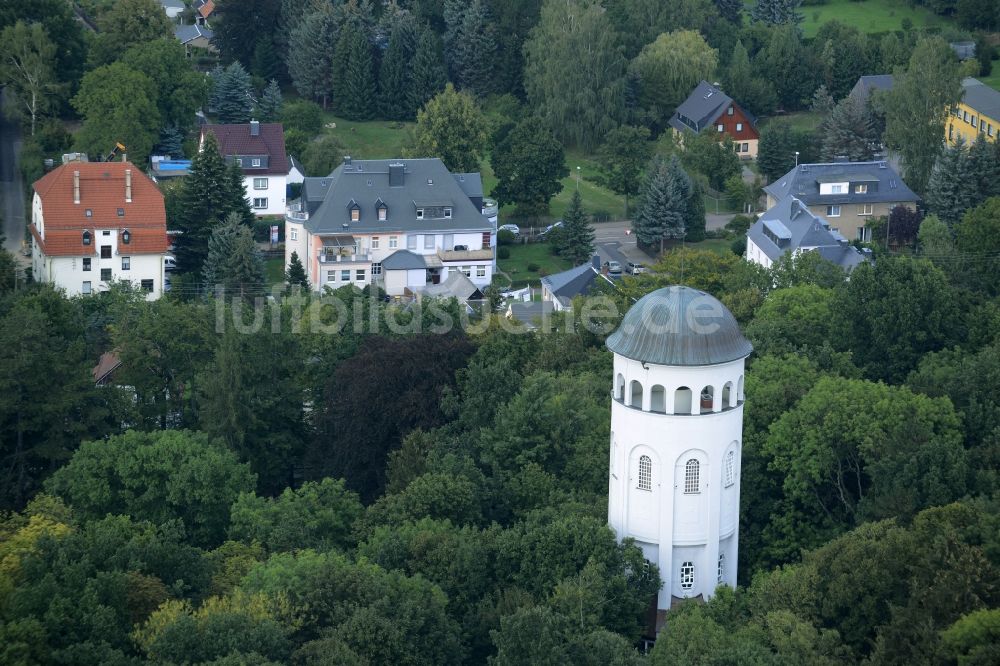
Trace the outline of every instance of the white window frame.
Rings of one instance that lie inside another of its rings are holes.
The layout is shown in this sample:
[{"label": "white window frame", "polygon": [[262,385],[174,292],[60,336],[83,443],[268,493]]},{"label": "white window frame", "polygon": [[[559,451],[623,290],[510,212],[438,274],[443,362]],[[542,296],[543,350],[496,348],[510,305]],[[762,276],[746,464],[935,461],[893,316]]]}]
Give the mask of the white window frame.
[{"label": "white window frame", "polygon": [[388,245],[389,249],[394,249],[398,248],[398,236],[390,236],[389,238]]},{"label": "white window frame", "polygon": [[742,152],[747,153],[749,152],[749,146],[748,142],[745,142],[742,144],[743,148]]},{"label": "white window frame", "polygon": [[722,553],[720,553],[718,558],[717,571],[717,584],[723,584],[725,577],[725,555]]},{"label": "white window frame", "polygon": [[81,294],[88,295],[93,293],[92,285],[92,281],[82,281]]},{"label": "white window frame", "polygon": [[380,243],[380,237],[376,236],[372,236],[374,237],[371,237],[371,242],[370,247],[374,250],[379,249]]},{"label": "white window frame", "polygon": [[261,166],[261,162],[260,158],[252,158],[252,167],[259,167]]},{"label": "white window frame", "polygon": [[841,217],[841,205],[827,205],[827,217]]},{"label": "white window frame", "polygon": [[416,211],[416,219],[421,221],[424,217],[424,209],[422,208],[417,208]]},{"label": "white window frame", "polygon": [[130,256],[122,256],[121,259],[122,260],[121,269],[122,271],[126,271],[130,270]]},{"label": "white window frame", "polygon": [[444,207],[444,218],[449,220],[452,216],[452,208],[448,207]]},{"label": "white window frame", "polygon": [[340,274],[340,278],[341,282],[349,282],[351,281],[350,277],[351,273],[350,269],[341,269]]},{"label": "white window frame", "polygon": [[868,194],[868,184],[855,184],[855,194]]},{"label": "white window frame", "polygon": [[725,472],[724,487],[730,487],[735,484],[735,451],[731,450],[726,454],[725,467]]},{"label": "white window frame", "polygon": [[691,561],[685,561],[681,564],[680,571],[680,588],[683,590],[689,590],[693,589],[695,572],[694,563]]},{"label": "white window frame", "polygon": [[743,129],[743,124],[741,123],[736,123],[736,131],[742,131]]},{"label": "white window frame", "polygon": [[873,204],[869,203],[861,204],[861,210],[857,215],[864,216],[869,216],[873,215]]},{"label": "white window frame", "polygon": [[264,178],[255,177],[253,180],[253,190],[266,190],[268,187],[268,179]]},{"label": "white window frame", "polygon": [[92,269],[92,261],[90,257],[85,257],[82,261],[82,271],[86,272],[90,272]]},{"label": "white window frame", "polygon": [[641,455],[638,461],[637,489],[645,491],[652,491],[652,462],[650,456],[646,455]]},{"label": "white window frame", "polygon": [[336,282],[336,276],[337,270],[328,270],[326,273],[326,282]]},{"label": "white window frame", "polygon": [[463,274],[467,277],[471,278],[471,273],[472,269],[471,265],[465,265],[460,267],[460,269]]},{"label": "white window frame", "polygon": [[686,461],[685,465],[684,494],[700,494],[700,461],[695,458],[691,458]]},{"label": "white window frame", "polygon": [[366,281],[366,269],[362,268],[355,269],[355,280],[361,282]]},{"label": "white window frame", "polygon": [[486,265],[478,265],[476,268],[476,274],[477,278],[486,278]]},{"label": "white window frame", "polygon": [[423,249],[435,249],[435,235],[431,234],[425,234],[423,237]]},{"label": "white window frame", "polygon": [[374,276],[378,276],[382,274],[382,264],[379,262],[373,262],[371,265],[371,274],[374,278]]},{"label": "white window frame", "polygon": [[258,197],[253,199],[253,208],[258,210],[262,209],[266,209],[268,206],[268,199],[265,197]]},{"label": "white window frame", "polygon": [[717,130],[720,134],[721,133],[724,131],[724,125],[722,124],[718,124],[717,126]]},{"label": "white window frame", "polygon": [[734,115],[734,107],[730,106],[727,110],[727,115],[732,116]]},{"label": "white window frame", "polygon": [[[140,281],[140,289],[149,293],[153,293],[155,290],[155,283],[153,279],[144,279]],[[145,283],[148,283],[149,287],[147,288],[145,287]]]},{"label": "white window frame", "polygon": [[839,194],[843,193],[843,185],[841,184],[831,184],[831,190],[830,190],[832,194]]},{"label": "white window frame", "polygon": [[415,250],[418,248],[417,235],[415,234],[409,234],[407,237],[407,250]]},{"label": "white window frame", "polygon": [[352,222],[358,222],[360,219],[360,208],[356,207],[352,207],[350,214],[350,218]]},{"label": "white window frame", "polygon": [[871,242],[871,229],[867,227],[863,226],[857,229],[856,237],[858,241],[863,242]]},{"label": "white window frame", "polygon": [[387,208],[384,206],[380,206],[378,209],[378,221],[387,221]]},{"label": "white window frame", "polygon": [[290,229],[289,234],[289,236],[290,240],[295,241],[297,240],[297,230],[295,229]]}]

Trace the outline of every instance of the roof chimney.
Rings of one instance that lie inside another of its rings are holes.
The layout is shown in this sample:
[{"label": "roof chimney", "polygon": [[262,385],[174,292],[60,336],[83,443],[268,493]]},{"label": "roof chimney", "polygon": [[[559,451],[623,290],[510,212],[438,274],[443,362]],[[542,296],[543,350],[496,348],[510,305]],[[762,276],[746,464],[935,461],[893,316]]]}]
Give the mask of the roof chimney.
[{"label": "roof chimney", "polygon": [[350,155],[346,155],[343,157],[343,161],[344,165],[350,167],[352,164],[352,159]]},{"label": "roof chimney", "polygon": [[80,173],[78,169],[73,172],[74,184],[74,204],[80,204]]},{"label": "roof chimney", "polygon": [[260,125],[259,121],[255,120],[250,120],[250,136],[259,136],[260,132]]},{"label": "roof chimney", "polygon": [[128,204],[132,202],[132,188],[131,169],[125,169],[125,200]]}]

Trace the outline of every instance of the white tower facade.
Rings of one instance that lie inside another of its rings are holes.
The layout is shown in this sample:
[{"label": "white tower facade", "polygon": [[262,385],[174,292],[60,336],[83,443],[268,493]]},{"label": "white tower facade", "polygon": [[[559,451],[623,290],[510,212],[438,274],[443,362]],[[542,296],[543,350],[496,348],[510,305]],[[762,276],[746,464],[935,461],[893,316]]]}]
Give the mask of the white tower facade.
[{"label": "white tower facade", "polygon": [[694,597],[709,598],[718,585],[736,586],[745,358],[753,351],[731,313],[716,298],[697,290],[677,286],[657,290],[640,299],[628,312],[618,330],[607,339],[607,346],[614,354],[614,378],[612,398],[608,521],[620,540],[631,536],[643,551],[646,559],[658,565],[663,584],[657,599],[657,610],[668,610],[674,600]]}]

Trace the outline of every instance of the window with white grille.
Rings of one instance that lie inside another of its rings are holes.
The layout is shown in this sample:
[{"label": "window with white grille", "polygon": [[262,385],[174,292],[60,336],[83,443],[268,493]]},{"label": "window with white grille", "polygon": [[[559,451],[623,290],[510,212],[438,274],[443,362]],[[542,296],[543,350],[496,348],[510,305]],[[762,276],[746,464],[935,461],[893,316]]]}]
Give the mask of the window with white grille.
[{"label": "window with white grille", "polygon": [[694,582],[694,566],[692,561],[686,561],[682,563],[680,570],[680,587],[684,590],[689,590],[693,588]]},{"label": "window with white grille", "polygon": [[717,583],[720,584],[724,583],[725,573],[725,558],[724,554],[720,554],[718,558],[717,577]]},{"label": "window with white grille", "polygon": [[685,469],[685,483],[684,490],[685,494],[696,494],[700,492],[699,483],[700,465],[698,460],[694,459],[690,459],[686,462]]},{"label": "window with white grille", "polygon": [[729,487],[735,484],[735,452],[731,450],[727,454],[725,464],[725,487]]},{"label": "window with white grille", "polygon": [[638,481],[637,489],[651,491],[651,457],[644,455],[639,458]]}]

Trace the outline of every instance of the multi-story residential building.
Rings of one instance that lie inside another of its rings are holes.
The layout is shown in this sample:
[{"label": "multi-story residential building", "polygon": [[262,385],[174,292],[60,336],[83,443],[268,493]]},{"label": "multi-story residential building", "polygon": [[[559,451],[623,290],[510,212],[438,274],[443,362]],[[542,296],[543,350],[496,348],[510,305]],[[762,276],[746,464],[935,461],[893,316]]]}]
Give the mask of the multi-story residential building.
[{"label": "multi-story residential building", "polygon": [[946,137],[948,145],[953,145],[960,140],[967,145],[974,142],[979,135],[990,141],[996,141],[1000,131],[1000,92],[976,79],[970,77],[964,79],[962,83],[963,92],[961,100],[951,111],[947,120]]},{"label": "multi-story residential building", "polygon": [[869,255],[850,245],[845,237],[831,227],[826,221],[812,213],[806,205],[793,196],[788,196],[766,211],[750,228],[747,233],[746,260],[768,268],[786,253],[797,254],[806,251],[815,251],[824,258],[849,271],[867,259]]},{"label": "multi-story residential building", "polygon": [[496,212],[489,200],[484,201],[479,173],[451,174],[440,159],[356,160],[349,157],[326,178],[305,178],[300,199],[290,204],[285,221],[286,268],[295,251],[306,269],[312,290],[376,283],[394,296],[413,294],[444,281],[452,271],[460,271],[480,289],[490,285],[495,268]]},{"label": "multi-story residential building", "polygon": [[730,138],[734,143],[735,150],[741,157],[755,159],[758,152],[759,134],[756,127],[756,118],[714,85],[702,81],[679,107],[669,121],[672,131],[683,140],[684,134],[689,133],[697,134],[705,131],[717,133],[721,142],[723,137]]},{"label": "multi-story residential building", "polygon": [[228,164],[237,164],[242,170],[248,199],[255,215],[259,216],[283,215],[286,207],[286,187],[290,164],[286,151],[282,124],[276,123],[262,123],[253,120],[247,124],[221,125],[204,125],[201,129],[201,143],[203,144],[206,133],[211,132],[216,136],[220,151]]},{"label": "multi-story residential building", "polygon": [[783,176],[764,188],[769,209],[786,197],[793,196],[808,207],[813,214],[823,217],[833,229],[849,239],[869,242],[871,238],[870,220],[886,216],[898,204],[914,209],[919,199],[886,161],[868,162],[839,162],[798,165]]},{"label": "multi-story residential building", "polygon": [[31,226],[33,275],[36,280],[54,284],[73,296],[107,290],[112,280],[129,280],[146,292],[149,300],[157,299],[164,290],[164,257],[168,248],[164,199],[158,188],[140,169],[127,162],[67,162],[34,183]]}]

